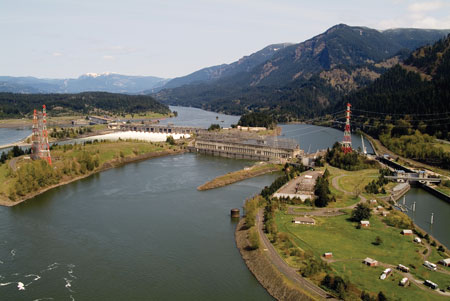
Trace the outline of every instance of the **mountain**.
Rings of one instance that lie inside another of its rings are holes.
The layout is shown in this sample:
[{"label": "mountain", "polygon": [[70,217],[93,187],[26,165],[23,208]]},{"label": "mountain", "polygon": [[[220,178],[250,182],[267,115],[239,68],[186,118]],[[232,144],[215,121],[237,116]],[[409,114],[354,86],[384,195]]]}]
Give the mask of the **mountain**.
[{"label": "mountain", "polygon": [[276,44],[270,45],[257,52],[254,53],[248,56],[243,57],[237,61],[230,64],[225,64],[204,68],[188,75],[172,79],[161,88],[173,88],[188,84],[206,82],[237,74],[241,72],[249,72],[256,66],[268,60],[278,51],[292,44],[286,43],[282,43],[280,44]]},{"label": "mountain", "polygon": [[164,85],[169,80],[151,76],[130,76],[111,73],[95,74],[97,73],[87,73],[75,79],[43,79],[32,77],[18,77],[0,76],[0,92],[29,93],[76,93],[88,91],[101,91],[115,93],[124,93],[129,94],[138,93],[144,90],[152,89],[156,89]]},{"label": "mountain", "polygon": [[425,46],[416,50],[401,64],[396,65],[371,84],[364,88],[349,94],[344,101],[336,103],[335,110],[342,109],[347,101],[351,102],[353,108],[358,117],[356,125],[363,126],[363,120],[368,127],[374,127],[375,123],[388,116],[390,120],[405,118],[416,128],[420,128],[424,132],[444,138],[449,139],[450,126],[449,121],[450,77],[450,34],[446,39],[442,39],[431,46]]},{"label": "mountain", "polygon": [[401,29],[381,31],[364,27],[354,27],[340,24],[332,27],[323,33],[299,44],[289,45],[277,51],[270,58],[249,70],[206,82],[190,84],[171,89],[164,89],[154,95],[157,99],[169,104],[189,105],[229,113],[241,113],[248,111],[269,110],[281,121],[319,114],[327,107],[336,103],[343,95],[369,84],[391,67],[403,59],[418,46],[434,42],[450,31],[411,29]]}]

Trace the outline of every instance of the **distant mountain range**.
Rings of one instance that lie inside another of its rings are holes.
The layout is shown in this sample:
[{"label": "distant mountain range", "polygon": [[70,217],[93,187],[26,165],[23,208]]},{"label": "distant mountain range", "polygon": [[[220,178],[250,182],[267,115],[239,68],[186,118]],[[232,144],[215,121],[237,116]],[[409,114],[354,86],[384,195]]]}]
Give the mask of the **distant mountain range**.
[{"label": "distant mountain range", "polygon": [[110,73],[100,74],[86,74],[74,79],[40,79],[32,77],[0,77],[0,92],[27,93],[75,93],[87,91],[100,91],[133,94],[150,94],[157,99],[167,104],[191,106],[227,113],[241,114],[245,112],[269,110],[274,117],[279,121],[310,117],[323,113],[327,108],[331,108],[352,92],[368,86],[388,70],[410,56],[411,52],[422,46],[432,44],[449,34],[450,30],[410,29],[393,29],[381,31],[365,27],[356,27],[340,24],[308,40],[297,44],[282,43],[270,45],[233,63],[207,67],[182,77],[167,79],[149,76],[128,76]]},{"label": "distant mountain range", "polygon": [[90,91],[101,91],[115,93],[136,94],[145,90],[157,89],[165,85],[170,80],[162,78],[150,76],[130,76],[111,73],[104,73],[100,74],[92,73],[88,73],[74,79],[43,79],[32,77],[20,77],[0,76],[0,92],[25,93],[76,93]]},{"label": "distant mountain range", "polygon": [[[284,44],[275,51],[269,51],[266,59],[253,60],[246,68],[235,72],[230,75],[223,71],[218,77],[205,77],[203,81],[197,78],[186,85],[170,88],[172,80],[166,84],[161,91],[154,94],[155,98],[169,104],[193,106],[228,113],[242,113],[247,111],[270,110],[281,121],[319,114],[327,107],[337,102],[343,95],[369,84],[394,65],[409,55],[411,51],[421,46],[433,43],[447,35],[450,30],[406,29],[396,29],[381,31],[364,27],[354,27],[340,24],[332,27],[323,33],[299,44]],[[231,64],[212,67],[198,71],[213,73],[217,70],[222,70],[239,64],[236,62]],[[194,77],[195,73],[177,79],[178,83],[187,82]]]}]

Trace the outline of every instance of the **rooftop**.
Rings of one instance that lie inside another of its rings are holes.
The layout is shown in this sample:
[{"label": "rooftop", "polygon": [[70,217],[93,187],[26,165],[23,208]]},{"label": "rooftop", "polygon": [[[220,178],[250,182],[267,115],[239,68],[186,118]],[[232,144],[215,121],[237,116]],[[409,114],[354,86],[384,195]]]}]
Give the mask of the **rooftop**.
[{"label": "rooftop", "polygon": [[378,263],[376,262],[378,261],[373,259],[368,257],[364,259],[364,262],[367,263]]},{"label": "rooftop", "polygon": [[199,135],[198,140],[204,140],[218,142],[232,143],[249,145],[256,146],[261,146],[285,149],[299,149],[299,145],[297,141],[293,139],[275,137],[271,136],[265,136],[265,137],[250,133],[244,132],[240,132],[238,133],[234,132],[232,133],[206,133]]}]

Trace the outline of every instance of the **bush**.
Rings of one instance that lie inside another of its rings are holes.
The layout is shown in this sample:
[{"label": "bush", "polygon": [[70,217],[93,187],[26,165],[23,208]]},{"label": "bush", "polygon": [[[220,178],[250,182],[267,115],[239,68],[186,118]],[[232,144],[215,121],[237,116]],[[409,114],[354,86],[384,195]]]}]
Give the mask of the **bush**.
[{"label": "bush", "polygon": [[211,124],[209,128],[208,127],[208,131],[216,131],[221,129],[219,128],[221,128],[219,124]]},{"label": "bush", "polygon": [[[398,228],[403,229],[413,228],[415,226],[414,225],[410,218],[405,214],[399,211],[395,210],[391,211],[389,215],[384,218],[384,221],[387,225]],[[426,240],[426,235],[425,238]]]},{"label": "bush", "polygon": [[168,137],[167,135],[166,142],[167,143],[171,145],[175,145],[176,144],[174,139],[173,136],[169,135]]},{"label": "bush", "polygon": [[377,246],[382,244],[383,241],[382,240],[380,236],[377,236],[375,240],[372,244]]},{"label": "bush", "polygon": [[255,250],[259,248],[260,244],[259,235],[256,228],[254,227],[249,230],[249,237],[248,237],[250,246],[249,244],[250,249]]},{"label": "bush", "polygon": [[359,203],[352,212],[351,217],[352,220],[358,222],[362,221],[363,220],[368,220],[371,216],[371,210],[367,204],[363,203]]}]

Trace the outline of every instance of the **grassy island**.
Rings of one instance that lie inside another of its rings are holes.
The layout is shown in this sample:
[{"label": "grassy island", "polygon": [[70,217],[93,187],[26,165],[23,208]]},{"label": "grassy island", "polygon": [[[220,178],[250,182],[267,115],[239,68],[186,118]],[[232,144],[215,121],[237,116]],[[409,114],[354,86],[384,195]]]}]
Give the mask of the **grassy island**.
[{"label": "grassy island", "polygon": [[102,141],[86,142],[82,144],[69,144],[53,146],[51,150],[52,156],[52,166],[43,160],[31,160],[29,156],[22,156],[9,159],[0,166],[0,205],[12,206],[52,188],[63,185],[101,171],[130,162],[183,152],[182,147],[161,142],[155,143],[128,140],[120,141]]}]

